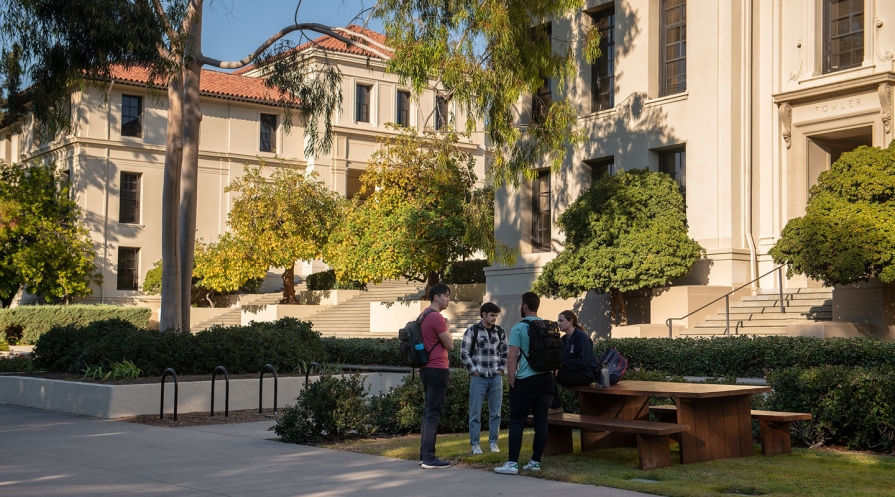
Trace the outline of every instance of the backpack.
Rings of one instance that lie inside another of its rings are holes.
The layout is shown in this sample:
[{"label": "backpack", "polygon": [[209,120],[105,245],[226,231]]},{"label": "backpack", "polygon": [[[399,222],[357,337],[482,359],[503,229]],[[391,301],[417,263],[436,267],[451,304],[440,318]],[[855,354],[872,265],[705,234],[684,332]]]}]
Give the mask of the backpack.
[{"label": "backpack", "polygon": [[429,356],[432,349],[426,349],[422,337],[421,323],[430,312],[436,312],[434,309],[428,308],[415,320],[407,323],[404,328],[398,331],[399,346],[401,355],[407,364],[413,368],[418,368],[428,362]]},{"label": "backpack", "polygon": [[600,365],[606,364],[609,371],[610,385],[613,385],[622,379],[627,369],[628,361],[624,356],[619,353],[615,347],[612,347],[604,352],[600,357],[598,361]]},{"label": "backpack", "polygon": [[549,320],[535,320],[533,321],[524,321],[528,324],[529,348],[528,356],[522,352],[531,368],[538,371],[549,372],[559,369],[562,363],[562,355],[563,345],[557,323]]}]

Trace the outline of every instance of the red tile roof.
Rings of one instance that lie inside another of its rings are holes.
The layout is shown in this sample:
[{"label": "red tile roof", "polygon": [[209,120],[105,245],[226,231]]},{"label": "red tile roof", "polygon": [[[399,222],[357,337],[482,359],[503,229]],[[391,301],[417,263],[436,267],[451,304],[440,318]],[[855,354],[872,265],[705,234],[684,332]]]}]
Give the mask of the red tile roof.
[{"label": "red tile roof", "polygon": [[[317,47],[328,51],[335,52],[346,53],[368,57],[380,58],[373,53],[353,45],[349,45],[342,41],[329,35],[323,35],[315,39],[302,44],[292,49],[295,51],[302,51],[312,47]],[[387,38],[383,34],[355,25],[349,25],[347,29],[354,32],[360,33],[381,44],[385,44]],[[232,72],[238,75],[244,74],[254,69],[254,65],[249,65]],[[379,51],[389,56],[394,55],[391,51],[379,49]]]},{"label": "red tile roof", "polygon": [[[237,100],[270,103],[277,102],[279,94],[277,90],[265,87],[261,78],[249,77],[202,69],[200,81],[200,94],[207,96],[213,96]],[[150,74],[148,70],[142,67],[135,67],[127,68],[120,66],[112,67],[111,75],[114,80],[145,85],[149,80]]]}]

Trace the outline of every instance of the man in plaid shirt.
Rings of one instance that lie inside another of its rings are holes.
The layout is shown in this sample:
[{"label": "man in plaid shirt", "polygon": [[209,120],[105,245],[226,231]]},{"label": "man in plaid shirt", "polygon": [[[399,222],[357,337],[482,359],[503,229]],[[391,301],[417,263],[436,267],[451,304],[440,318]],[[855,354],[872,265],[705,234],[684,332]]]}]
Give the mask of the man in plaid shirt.
[{"label": "man in plaid shirt", "polygon": [[508,348],[506,333],[496,322],[501,309],[490,301],[482,305],[480,309],[481,321],[471,326],[464,332],[461,348],[461,360],[470,374],[469,395],[469,429],[472,454],[481,454],[480,442],[481,412],[484,400],[487,396],[489,408],[489,442],[491,452],[499,452],[498,441],[503,392],[503,376],[506,371]]}]

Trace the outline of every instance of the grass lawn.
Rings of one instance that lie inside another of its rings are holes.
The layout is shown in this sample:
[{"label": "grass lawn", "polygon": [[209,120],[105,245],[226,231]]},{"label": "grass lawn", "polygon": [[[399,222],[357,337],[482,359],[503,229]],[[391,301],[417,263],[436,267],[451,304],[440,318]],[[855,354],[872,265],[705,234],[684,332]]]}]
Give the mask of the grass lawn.
[{"label": "grass lawn", "polygon": [[[638,470],[637,448],[611,449],[580,453],[576,436],[576,448],[573,454],[543,458],[541,471],[530,475],[538,478],[619,488],[661,495],[686,497],[734,495],[801,496],[872,496],[895,495],[895,457],[859,453],[804,449],[794,449],[791,455],[764,457],[756,446],[756,456],[684,465],[679,464],[679,452],[672,445],[672,467],[649,471]],[[455,465],[489,471],[506,461],[508,442],[504,431],[500,440],[501,453],[489,453],[485,432],[482,446],[485,454],[473,456],[469,451],[468,433],[438,435],[437,449],[438,457],[450,460]],[[419,452],[419,435],[363,439],[327,445],[324,447],[417,461]],[[529,460],[533,432],[529,429],[525,433],[519,467]]]}]

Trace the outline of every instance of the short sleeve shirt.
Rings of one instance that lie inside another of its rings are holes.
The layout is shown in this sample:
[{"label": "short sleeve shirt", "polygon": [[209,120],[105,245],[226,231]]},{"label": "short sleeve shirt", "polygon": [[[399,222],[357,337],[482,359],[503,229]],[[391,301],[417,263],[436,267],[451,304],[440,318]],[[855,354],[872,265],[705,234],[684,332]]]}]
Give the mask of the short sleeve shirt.
[{"label": "short sleeve shirt", "polygon": [[421,324],[421,331],[425,348],[430,351],[429,361],[421,368],[428,368],[449,369],[449,364],[448,353],[442,344],[438,335],[449,332],[447,324],[444,317],[438,312],[429,312]]},{"label": "short sleeve shirt", "polygon": [[538,317],[527,317],[512,327],[507,345],[519,347],[524,354],[520,354],[518,364],[517,371],[515,377],[518,379],[523,379],[538,374],[544,374],[544,372],[535,370],[530,367],[525,356],[529,354],[529,339],[528,332],[529,328],[525,321],[531,321],[542,320]]}]

